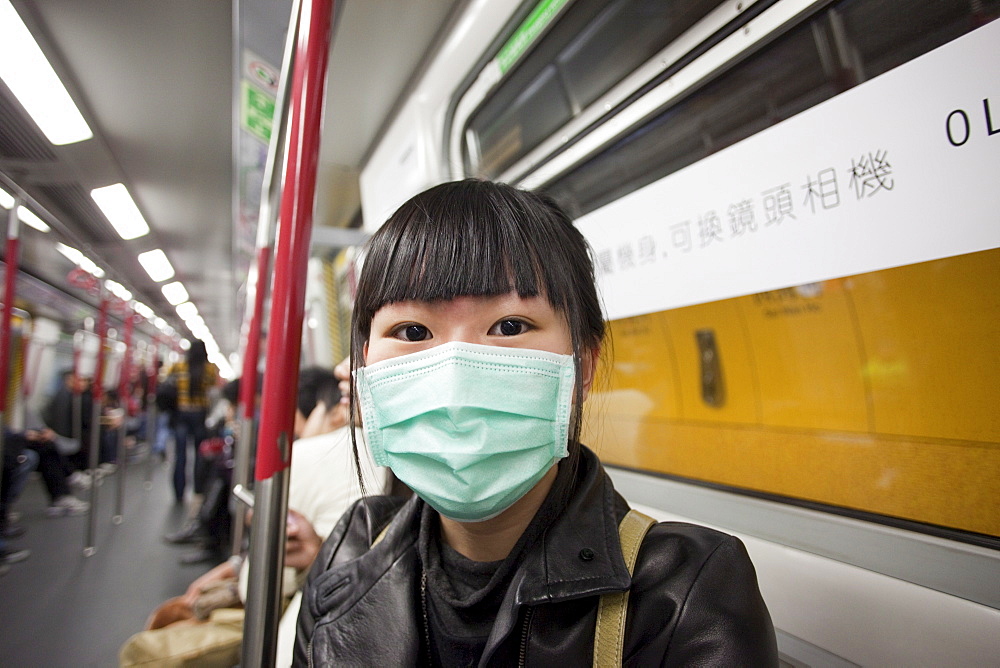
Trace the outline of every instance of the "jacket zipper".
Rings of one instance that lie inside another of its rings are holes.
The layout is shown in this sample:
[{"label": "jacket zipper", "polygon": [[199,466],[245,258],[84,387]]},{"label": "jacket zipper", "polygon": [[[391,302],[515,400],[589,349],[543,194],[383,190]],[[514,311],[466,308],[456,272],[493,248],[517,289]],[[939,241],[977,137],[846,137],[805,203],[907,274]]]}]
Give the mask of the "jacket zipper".
[{"label": "jacket zipper", "polygon": [[313,657],[313,640],[314,639],[310,638],[307,645],[308,668],[314,668]]},{"label": "jacket zipper", "polygon": [[526,657],[527,643],[529,632],[531,619],[533,614],[534,607],[527,607],[525,617],[522,629],[521,640],[519,652],[519,668],[525,668],[526,664]]}]

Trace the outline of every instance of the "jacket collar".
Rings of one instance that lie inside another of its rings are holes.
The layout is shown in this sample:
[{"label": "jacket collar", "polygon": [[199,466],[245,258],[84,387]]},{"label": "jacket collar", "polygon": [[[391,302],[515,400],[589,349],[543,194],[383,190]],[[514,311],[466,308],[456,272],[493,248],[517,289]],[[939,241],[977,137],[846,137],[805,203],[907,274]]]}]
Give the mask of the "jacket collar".
[{"label": "jacket collar", "polygon": [[563,601],[627,589],[631,582],[621,550],[618,532],[618,521],[625,511],[625,503],[615,491],[610,480],[596,456],[582,445],[574,486],[565,508],[533,545],[527,548],[512,587],[518,605]]}]

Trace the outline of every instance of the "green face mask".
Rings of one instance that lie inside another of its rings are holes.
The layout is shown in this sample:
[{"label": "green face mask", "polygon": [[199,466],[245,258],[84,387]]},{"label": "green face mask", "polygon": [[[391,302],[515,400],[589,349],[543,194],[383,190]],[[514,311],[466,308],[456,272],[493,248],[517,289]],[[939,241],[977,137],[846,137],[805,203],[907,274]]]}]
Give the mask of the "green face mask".
[{"label": "green face mask", "polygon": [[460,521],[481,521],[497,516],[526,494],[558,460],[568,455],[568,432],[575,375],[573,357],[549,352],[452,342],[357,369],[355,373],[366,437],[376,464],[389,467],[397,477],[442,515]]}]

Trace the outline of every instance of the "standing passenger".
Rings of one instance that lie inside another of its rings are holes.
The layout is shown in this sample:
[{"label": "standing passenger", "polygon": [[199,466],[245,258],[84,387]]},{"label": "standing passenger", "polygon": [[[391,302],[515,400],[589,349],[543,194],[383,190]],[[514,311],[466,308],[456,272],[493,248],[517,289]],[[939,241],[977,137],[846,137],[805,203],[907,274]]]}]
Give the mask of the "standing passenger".
[{"label": "standing passenger", "polygon": [[186,471],[188,446],[193,444],[195,457],[193,488],[195,495],[193,500],[191,518],[196,514],[204,491],[208,466],[198,454],[198,444],[206,438],[207,431],[205,422],[210,404],[209,392],[218,382],[218,368],[208,360],[205,342],[195,339],[192,343],[185,360],[174,364],[167,375],[177,386],[177,408],[175,420],[175,455],[173,480],[176,503],[183,503],[187,477]]},{"label": "standing passenger", "polygon": [[739,539],[702,527],[678,523],[656,523],[645,536],[631,576],[617,529],[629,510],[595,455],[578,441],[582,408],[597,367],[604,331],[589,248],[566,214],[547,198],[500,184],[466,181],[438,186],[406,202],[370,240],[358,288],[352,323],[352,367],[366,440],[377,464],[387,466],[416,494],[403,504],[384,498],[362,499],[342,518],[317,557],[303,595],[296,645],[295,665],[556,665],[579,666],[593,662],[598,604],[604,595],[628,591],[622,658],[631,665],[777,665],[776,637],[747,552]]}]

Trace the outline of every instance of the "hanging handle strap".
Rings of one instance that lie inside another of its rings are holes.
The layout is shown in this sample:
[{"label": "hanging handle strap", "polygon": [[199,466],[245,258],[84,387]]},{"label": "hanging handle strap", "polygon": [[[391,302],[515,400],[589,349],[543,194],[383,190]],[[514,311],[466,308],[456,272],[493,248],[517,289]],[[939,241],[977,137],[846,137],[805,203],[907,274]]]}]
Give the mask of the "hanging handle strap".
[{"label": "hanging handle strap", "polygon": [[[593,666],[601,668],[618,667],[622,665],[624,637],[629,590],[601,595],[599,603],[594,643]],[[630,577],[633,573],[637,555],[644,537],[651,527],[657,523],[654,519],[636,510],[630,510],[619,524],[619,536],[623,555]]]}]

